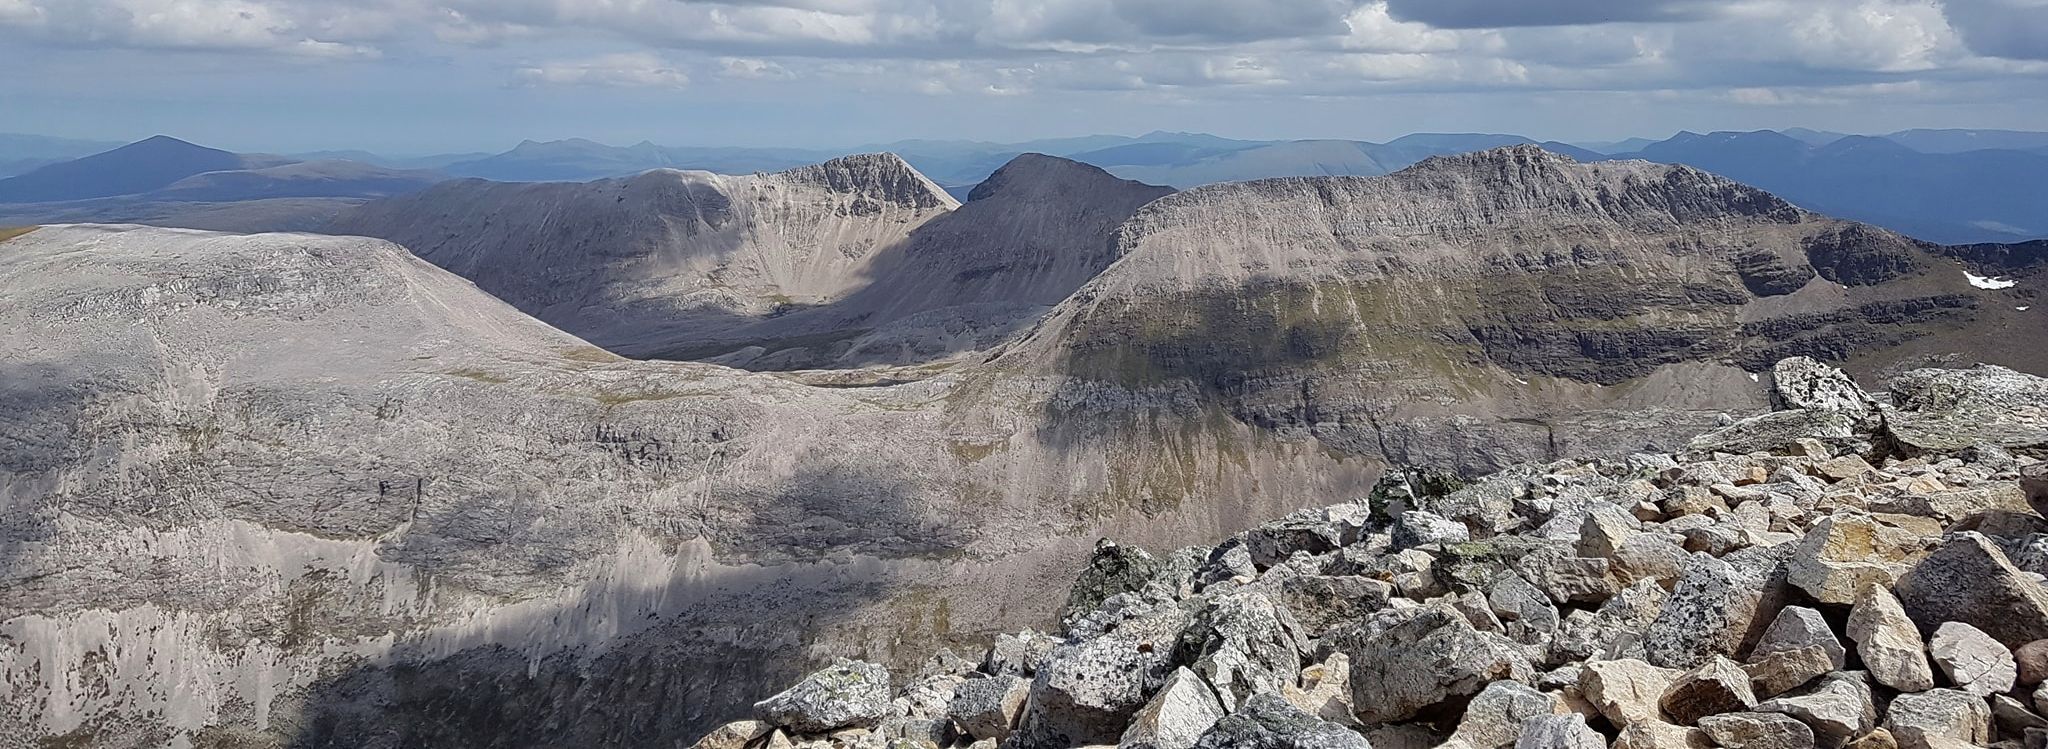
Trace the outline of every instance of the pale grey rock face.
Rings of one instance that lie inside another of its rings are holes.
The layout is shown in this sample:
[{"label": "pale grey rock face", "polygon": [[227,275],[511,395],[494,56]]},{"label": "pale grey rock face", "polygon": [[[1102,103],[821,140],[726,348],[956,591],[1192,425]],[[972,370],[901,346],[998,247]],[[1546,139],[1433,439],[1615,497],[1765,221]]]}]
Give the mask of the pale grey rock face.
[{"label": "pale grey rock face", "polygon": [[1963,691],[1981,697],[2010,690],[2017,680],[2017,666],[2012,653],[1997,641],[1978,629],[1962,622],[1945,622],[1937,628],[1928,643],[1932,661],[1952,685]]},{"label": "pale grey rock face", "polygon": [[1813,731],[1820,746],[1838,747],[1867,734],[1877,725],[1877,711],[1871,688],[1861,672],[1838,672],[1824,677],[1814,684],[1786,695],[1759,703],[1755,708],[1757,712],[1778,713],[1790,716],[1807,724]]},{"label": "pale grey rock face", "polygon": [[1817,646],[1825,653],[1834,670],[1841,670],[1846,662],[1846,651],[1820,612],[1810,608],[1799,606],[1788,606],[1781,610],[1756,645],[1749,660],[1753,663],[1763,660],[1771,654]]},{"label": "pale grey rock face", "polygon": [[1118,742],[1119,749],[1190,749],[1227,713],[1212,689],[1195,673],[1185,668],[1180,668],[1138,713]]},{"label": "pale grey rock face", "polygon": [[754,708],[765,721],[791,731],[809,734],[823,733],[844,728],[872,728],[889,715],[892,692],[889,670],[877,664],[842,659],[830,667],[812,674],[792,688],[755,704]]},{"label": "pale grey rock face", "polygon": [[1900,695],[1891,702],[1886,715],[1885,726],[1898,741],[1901,749],[1935,749],[1941,746],[1940,740],[1946,739],[1970,745],[1987,745],[1991,739],[1991,712],[1983,697],[1952,689],[1934,689],[1925,692]]},{"label": "pale grey rock face", "polygon": [[1560,714],[1562,710],[1555,697],[1518,682],[1500,681],[1489,685],[1469,702],[1451,740],[1453,745],[1475,749],[1503,749],[1514,746],[1526,721]]},{"label": "pale grey rock face", "polygon": [[1866,585],[1859,595],[1847,621],[1846,634],[1856,645],[1857,651],[1873,679],[1890,688],[1907,692],[1921,691],[1933,687],[1933,674],[1925,653],[1925,646],[1916,627],[1894,595],[1881,585]]},{"label": "pale grey rock face", "polygon": [[1191,624],[1178,635],[1177,657],[1192,664],[1192,669],[1211,686],[1226,709],[1235,710],[1254,693],[1280,692],[1284,686],[1291,686],[1298,676],[1306,647],[1305,636],[1290,612],[1256,591],[1235,591],[1216,595],[1195,616]]},{"label": "pale grey rock face", "polygon": [[1369,724],[1410,719],[1450,700],[1474,696],[1492,682],[1526,674],[1530,666],[1509,641],[1475,630],[1465,618],[1447,607],[1429,606],[1402,613],[1402,621],[1370,637],[1348,638],[1343,647],[1351,663],[1351,685],[1357,720]]},{"label": "pale grey rock face", "polygon": [[1577,714],[1568,714],[1531,718],[1522,725],[1520,736],[1513,745],[1514,749],[1605,749],[1607,745],[1605,738],[1588,726],[1584,717]]},{"label": "pale grey rock face", "polygon": [[1730,713],[1702,718],[1699,722],[1700,727],[1718,746],[1727,749],[1811,749],[1817,745],[1813,730],[1802,722],[1784,715],[1768,713]]},{"label": "pale grey rock face", "polygon": [[1322,720],[1301,710],[1274,693],[1261,693],[1250,697],[1240,709],[1216,722],[1195,745],[1199,749],[1372,749],[1372,745],[1361,735],[1346,727]]}]

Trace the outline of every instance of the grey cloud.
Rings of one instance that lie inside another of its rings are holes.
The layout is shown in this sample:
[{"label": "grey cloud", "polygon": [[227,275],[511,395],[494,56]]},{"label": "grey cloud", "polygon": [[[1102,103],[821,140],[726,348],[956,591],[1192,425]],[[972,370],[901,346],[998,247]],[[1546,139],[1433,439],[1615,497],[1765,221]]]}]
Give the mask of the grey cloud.
[{"label": "grey cloud", "polygon": [[2048,0],[1946,0],[1944,11],[1951,25],[1971,50],[1982,55],[2025,60],[2048,60]]},{"label": "grey cloud", "polygon": [[1145,36],[1168,37],[1189,37],[1219,41],[1241,41],[1337,35],[1345,32],[1344,18],[1360,4],[1357,0],[1114,0],[1116,14]]},{"label": "grey cloud", "polygon": [[1397,19],[1423,23],[1436,27],[1462,29],[1582,25],[1621,22],[1649,22],[1691,20],[1709,15],[1713,4],[1704,0],[1388,0],[1389,13]]}]

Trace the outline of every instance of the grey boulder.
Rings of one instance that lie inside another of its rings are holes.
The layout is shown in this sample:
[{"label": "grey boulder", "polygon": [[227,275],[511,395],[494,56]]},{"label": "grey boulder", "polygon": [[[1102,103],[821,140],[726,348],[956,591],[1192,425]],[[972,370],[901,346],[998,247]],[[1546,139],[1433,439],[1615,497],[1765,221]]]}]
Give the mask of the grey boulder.
[{"label": "grey boulder", "polygon": [[756,703],[753,708],[767,722],[799,734],[816,734],[850,727],[871,728],[889,715],[891,704],[890,672],[882,665],[840,658],[831,667],[815,672],[788,690]]}]

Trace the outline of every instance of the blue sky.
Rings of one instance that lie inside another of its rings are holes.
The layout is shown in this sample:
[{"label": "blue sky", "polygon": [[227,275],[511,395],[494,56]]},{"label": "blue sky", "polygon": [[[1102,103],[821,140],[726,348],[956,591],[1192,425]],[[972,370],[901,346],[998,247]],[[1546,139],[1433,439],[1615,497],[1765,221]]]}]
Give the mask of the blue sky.
[{"label": "blue sky", "polygon": [[619,144],[844,146],[911,138],[1011,140],[1092,133],[1191,130],[1248,138],[1386,138],[1414,131],[1488,131],[1582,140],[1700,130],[1800,126],[1868,133],[1923,126],[2048,129],[2048,0],[636,0],[0,0],[0,131],[125,140],[163,132],[230,149],[282,151],[358,147],[397,153],[504,149],[525,138],[585,137]]}]

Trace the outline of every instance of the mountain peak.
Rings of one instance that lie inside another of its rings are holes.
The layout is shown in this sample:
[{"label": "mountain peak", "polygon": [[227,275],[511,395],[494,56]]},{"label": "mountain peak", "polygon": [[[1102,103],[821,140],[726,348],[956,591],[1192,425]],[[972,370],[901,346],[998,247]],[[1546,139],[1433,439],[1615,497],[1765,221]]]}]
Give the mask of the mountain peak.
[{"label": "mountain peak", "polygon": [[914,208],[957,207],[960,203],[895,153],[882,152],[848,155],[818,164],[800,167],[779,173],[790,179],[824,186],[834,190],[855,192],[887,202]]},{"label": "mountain peak", "polygon": [[1576,160],[1568,156],[1547,150],[1536,144],[1519,144],[1460,154],[1432,156],[1402,171],[1413,172],[1468,170],[1475,168],[1539,167],[1550,168],[1578,164]]},{"label": "mountain peak", "polygon": [[1027,153],[1016,156],[975,187],[968,197],[968,203],[999,196],[1010,197],[1017,196],[1038,197],[1109,189],[1115,186],[1152,187],[1141,182],[1121,179],[1096,166],[1065,158],[1037,153]]}]

